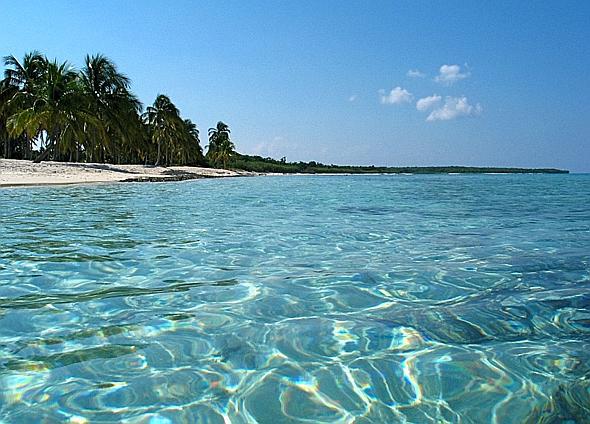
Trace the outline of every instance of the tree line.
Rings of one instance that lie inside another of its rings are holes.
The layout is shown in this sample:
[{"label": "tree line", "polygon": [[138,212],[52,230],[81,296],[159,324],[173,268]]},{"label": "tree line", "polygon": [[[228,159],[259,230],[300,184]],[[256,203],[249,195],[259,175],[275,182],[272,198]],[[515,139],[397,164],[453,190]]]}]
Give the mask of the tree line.
[{"label": "tree line", "polygon": [[508,173],[513,174],[536,173],[567,173],[570,171],[551,168],[526,168],[490,167],[443,166],[401,167],[344,165],[326,164],[314,161],[306,162],[288,162],[285,157],[279,160],[268,157],[255,156],[236,153],[232,158],[231,165],[235,168],[247,171],[267,173],[280,173],[289,174],[293,173],[310,174],[426,174],[459,174]]},{"label": "tree line", "polygon": [[208,131],[208,143],[206,156],[201,147],[198,128],[194,122],[181,116],[180,112],[167,95],[159,94],[153,104],[145,108],[131,89],[130,79],[122,73],[111,60],[103,55],[86,55],[82,69],[77,70],[68,63],[51,60],[37,51],[25,55],[21,61],[12,55],[4,58],[4,77],[0,82],[0,157],[32,160],[39,162],[46,160],[127,164],[227,166],[235,151],[228,125],[220,121]]}]

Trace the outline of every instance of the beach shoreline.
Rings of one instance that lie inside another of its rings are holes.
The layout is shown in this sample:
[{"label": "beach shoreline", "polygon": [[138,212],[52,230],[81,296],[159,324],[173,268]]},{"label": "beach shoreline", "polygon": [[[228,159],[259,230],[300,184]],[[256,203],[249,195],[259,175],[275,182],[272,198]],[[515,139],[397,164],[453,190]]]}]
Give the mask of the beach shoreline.
[{"label": "beach shoreline", "polygon": [[263,172],[190,166],[174,166],[134,165],[130,164],[122,165],[103,163],[89,163],[45,161],[40,163],[35,163],[28,160],[6,159],[0,159],[0,188],[19,187],[71,185],[88,184],[140,182],[171,182],[210,178],[247,177],[260,176],[353,176],[397,175],[402,176],[425,175],[505,175],[528,174],[554,174],[569,173],[568,171],[552,172],[538,172],[539,170],[514,168],[512,172],[484,172],[485,167],[479,172],[461,172],[451,173],[445,172],[445,166],[438,172],[422,172],[423,168],[416,167],[417,173],[395,172],[312,172],[307,173],[297,172],[282,173],[276,172]]},{"label": "beach shoreline", "polygon": [[144,165],[122,165],[95,163],[55,162],[51,161],[36,163],[26,160],[8,159],[0,159],[0,188],[17,187],[64,185],[85,184],[135,182],[167,182],[209,178],[239,177],[265,175],[261,173],[252,172],[188,166],[173,166],[167,167]]}]

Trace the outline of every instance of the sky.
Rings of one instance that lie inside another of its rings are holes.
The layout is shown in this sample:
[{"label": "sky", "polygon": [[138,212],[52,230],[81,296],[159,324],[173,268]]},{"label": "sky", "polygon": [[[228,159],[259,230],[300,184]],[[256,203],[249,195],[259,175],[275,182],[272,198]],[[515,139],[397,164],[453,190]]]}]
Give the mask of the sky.
[{"label": "sky", "polygon": [[240,1],[30,1],[20,2],[0,0],[0,55],[22,56],[33,49],[80,67],[86,54],[104,53],[133,81],[132,88],[146,106],[159,94],[168,94],[184,116],[196,122],[203,136],[219,119],[229,124],[238,151],[294,161],[316,160],[322,163],[403,166],[454,165],[481,166],[555,167],[590,173],[590,1],[358,1],[308,0]]}]

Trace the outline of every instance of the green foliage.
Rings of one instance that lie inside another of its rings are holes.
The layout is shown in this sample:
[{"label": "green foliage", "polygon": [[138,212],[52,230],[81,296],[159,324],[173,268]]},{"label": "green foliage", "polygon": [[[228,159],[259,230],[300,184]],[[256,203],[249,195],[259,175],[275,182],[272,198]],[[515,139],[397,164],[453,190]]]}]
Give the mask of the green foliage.
[{"label": "green foliage", "polygon": [[22,61],[13,56],[4,57],[5,71],[0,83],[0,155],[6,158],[27,158],[39,161],[47,159],[59,160],[122,163],[189,164],[206,165],[200,144],[198,128],[190,120],[181,118],[178,110],[166,96],[160,95],[143,115],[140,100],[130,91],[130,80],[118,70],[115,64],[103,55],[86,56],[83,68],[79,72],[66,62],[51,61],[37,51],[25,55]]},{"label": "green foliage", "polygon": [[207,159],[215,166],[221,166],[225,169],[228,163],[235,155],[235,146],[230,137],[230,130],[227,124],[219,120],[215,128],[209,128],[209,142],[207,155]]},{"label": "green foliage", "polygon": [[279,161],[271,158],[265,158],[258,156],[253,156],[236,154],[231,163],[231,167],[248,171],[257,172],[286,173],[323,174],[338,174],[343,173],[366,174],[419,174],[466,173],[567,173],[568,171],[553,169],[502,168],[486,167],[466,167],[458,166],[436,167],[391,167],[327,165],[315,162],[287,162],[284,158]]}]

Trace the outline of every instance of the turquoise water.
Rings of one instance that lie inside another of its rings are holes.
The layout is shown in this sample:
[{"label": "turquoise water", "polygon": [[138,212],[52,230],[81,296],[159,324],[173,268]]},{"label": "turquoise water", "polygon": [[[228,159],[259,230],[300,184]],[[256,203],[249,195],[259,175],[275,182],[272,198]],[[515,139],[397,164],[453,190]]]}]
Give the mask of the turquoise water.
[{"label": "turquoise water", "polygon": [[590,175],[446,176],[294,176],[207,180],[160,184],[122,184],[0,190],[0,423],[68,422],[189,423],[409,422],[416,423],[588,423],[590,398]]}]

